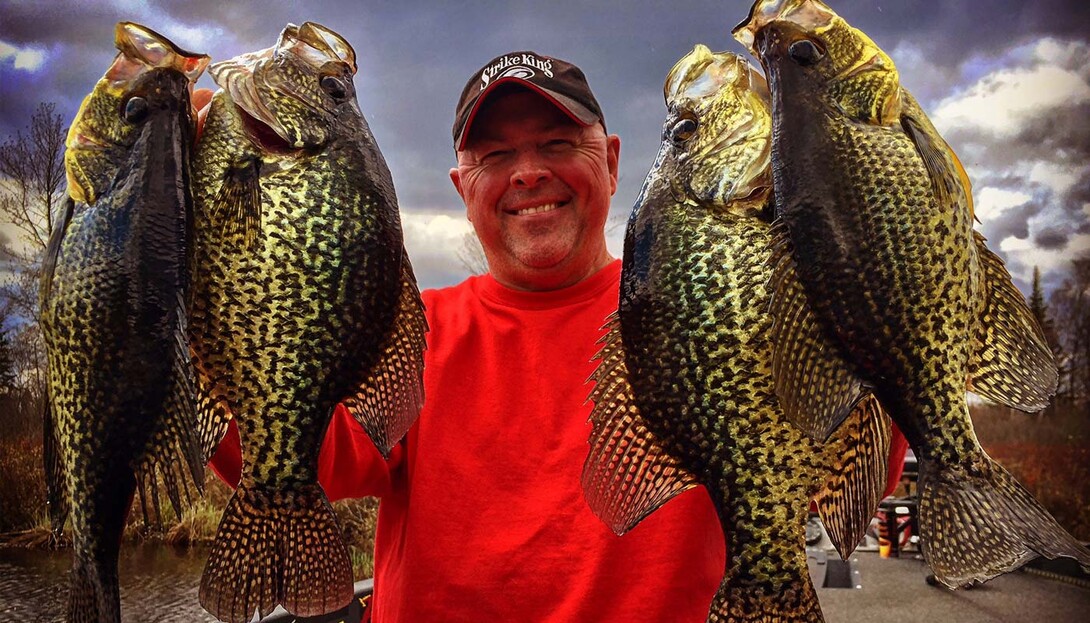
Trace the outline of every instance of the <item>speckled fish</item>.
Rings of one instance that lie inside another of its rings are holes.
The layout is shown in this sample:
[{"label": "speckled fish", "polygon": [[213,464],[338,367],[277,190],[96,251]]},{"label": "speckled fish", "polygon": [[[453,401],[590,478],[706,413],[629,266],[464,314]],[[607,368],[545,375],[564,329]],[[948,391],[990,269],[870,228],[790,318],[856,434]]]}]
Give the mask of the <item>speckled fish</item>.
[{"label": "speckled fish", "polygon": [[819,507],[835,544],[846,558],[860,540],[885,488],[891,424],[872,399],[862,402],[827,444],[815,443],[785,418],[773,390],[770,299],[771,179],[769,168],[771,121],[764,79],[741,57],[698,46],[674,66],[664,85],[668,112],[661,149],[630,218],[626,233],[619,310],[611,319],[594,379],[591,448],[583,474],[584,493],[592,510],[621,535],[675,495],[700,483],[705,486],[719,515],[727,547],[726,573],[710,607],[708,621],[823,621],[806,563],[805,530],[811,497],[820,493]]},{"label": "speckled fish", "polygon": [[209,454],[226,429],[227,416],[237,419],[244,454],[241,480],[225,511],[201,581],[200,604],[224,621],[249,621],[255,611],[265,615],[279,603],[296,616],[315,616],[341,608],[352,598],[351,564],[336,517],[316,479],[319,449],[335,405],[343,401],[384,455],[406,432],[421,407],[425,317],[413,273],[404,251],[398,208],[390,173],[359,108],[352,80],[357,68],[354,50],[342,37],[319,24],[287,25],[274,47],[211,65],[210,72],[221,89],[214,96],[202,131],[195,163],[196,216],[190,327],[201,387],[204,450]]},{"label": "speckled fish", "polygon": [[[775,293],[772,313],[777,317],[777,389],[789,415],[813,436],[823,439],[853,403],[840,398],[872,391],[906,436],[920,461],[919,523],[923,552],[939,580],[951,587],[992,578],[1038,556],[1069,556],[1090,568],[1090,553],[1064,531],[1009,474],[983,452],[974,434],[966,402],[966,387],[989,399],[1032,412],[1045,407],[1056,386],[1057,371],[1041,331],[1003,265],[974,230],[971,190],[963,167],[910,94],[901,86],[895,64],[874,42],[817,0],[760,0],[734,33],[763,63],[772,94],[774,190],[785,234],[777,262],[781,270],[796,267],[805,294]],[[832,341],[848,366],[827,357],[809,339],[817,333]],[[796,312],[802,299],[815,312],[811,315]]]},{"label": "speckled fish", "polygon": [[60,531],[71,514],[74,548],[67,621],[119,622],[117,559],[123,525],[137,487],[144,503],[149,497],[158,512],[156,481],[161,478],[178,513],[203,484],[182,296],[186,283],[186,229],[192,206],[189,168],[196,116],[189,99],[192,86],[210,58],[181,50],[164,37],[140,25],[123,22],[116,25],[115,42],[120,54],[83,102],[68,132],[65,157],[69,198],[48,242],[40,286],[41,324],[48,362],[45,436],[47,488],[54,531]]}]

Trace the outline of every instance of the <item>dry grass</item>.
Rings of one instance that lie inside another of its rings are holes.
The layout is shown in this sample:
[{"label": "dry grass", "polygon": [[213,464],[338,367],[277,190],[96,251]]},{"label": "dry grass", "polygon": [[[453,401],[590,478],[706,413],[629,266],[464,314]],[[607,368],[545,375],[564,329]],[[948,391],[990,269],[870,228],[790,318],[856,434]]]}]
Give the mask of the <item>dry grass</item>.
[{"label": "dry grass", "polygon": [[1039,414],[1031,415],[1003,407],[984,406],[973,408],[974,426],[981,444],[990,455],[1006,467],[1073,536],[1085,542],[1090,540],[1090,414],[1086,405],[1059,403]]}]

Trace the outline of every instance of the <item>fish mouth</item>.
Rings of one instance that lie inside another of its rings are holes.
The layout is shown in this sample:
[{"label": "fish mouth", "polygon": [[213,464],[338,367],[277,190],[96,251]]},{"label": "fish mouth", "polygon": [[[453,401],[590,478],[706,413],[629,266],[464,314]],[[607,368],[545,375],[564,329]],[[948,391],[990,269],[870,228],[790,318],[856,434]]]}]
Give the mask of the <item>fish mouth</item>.
[{"label": "fish mouth", "polygon": [[293,146],[273,127],[250,113],[240,106],[236,105],[236,109],[241,117],[243,128],[246,134],[256,147],[267,152],[284,154],[300,152],[302,148]]}]

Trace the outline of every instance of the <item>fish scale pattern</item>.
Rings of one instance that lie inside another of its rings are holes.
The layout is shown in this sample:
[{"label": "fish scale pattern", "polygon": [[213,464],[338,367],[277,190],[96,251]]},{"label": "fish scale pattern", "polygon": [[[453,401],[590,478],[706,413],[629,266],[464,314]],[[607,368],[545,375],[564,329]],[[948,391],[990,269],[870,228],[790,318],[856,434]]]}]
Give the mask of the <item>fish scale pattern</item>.
[{"label": "fish scale pattern", "polygon": [[[818,0],[758,0],[748,20],[734,30],[764,64],[773,98],[773,177],[778,213],[791,240],[774,258],[778,270],[795,270],[818,323],[857,380],[871,390],[905,435],[920,459],[920,538],[936,578],[952,587],[988,579],[1022,565],[1034,552],[1050,557],[1069,556],[1090,570],[1090,552],[1071,537],[976,442],[965,393],[977,373],[987,396],[1013,406],[1043,407],[1055,388],[1056,369],[1041,333],[1020,296],[1011,294],[1010,276],[972,228],[973,210],[968,175],[912,96],[901,87],[894,63],[876,44]],[[821,417],[803,413],[807,406],[789,395],[801,389],[778,376],[777,385],[792,420],[804,424],[811,435],[822,432]],[[804,355],[792,340],[777,340],[778,361]],[[794,45],[805,39],[818,56],[795,56]],[[788,303],[773,302],[780,323],[793,315]]]},{"label": "fish scale pattern", "polygon": [[[884,488],[889,437],[889,422],[870,400],[860,404],[826,444],[813,441],[786,418],[776,396],[772,365],[772,317],[769,312],[774,232],[769,222],[769,113],[748,64],[733,55],[698,47],[675,66],[667,80],[668,115],[663,146],[630,218],[626,235],[619,310],[610,322],[594,377],[591,449],[583,476],[590,507],[619,533],[625,531],[672,496],[696,483],[703,484],[717,509],[727,545],[727,562],[723,579],[710,607],[708,621],[821,621],[821,613],[807,570],[804,533],[811,497],[820,493],[819,506],[844,554],[852,551]],[[681,134],[670,131],[678,119],[698,121],[679,125]]]},{"label": "fish scale pattern", "polygon": [[[222,621],[248,621],[255,610],[265,615],[278,604],[300,617],[325,614],[346,605],[352,596],[351,566],[337,519],[316,480],[320,445],[336,405],[343,401],[385,455],[420,412],[425,324],[422,303],[403,246],[397,204],[389,171],[358,107],[351,84],[355,56],[346,40],[318,24],[287,25],[275,47],[212,65],[211,74],[224,89],[214,94],[195,160],[195,242],[190,264],[194,284],[189,296],[190,332],[200,385],[201,437],[207,457],[226,431],[230,418],[237,421],[242,444],[242,479],[225,511],[201,581],[200,602]],[[339,86],[327,93],[322,84]]]}]

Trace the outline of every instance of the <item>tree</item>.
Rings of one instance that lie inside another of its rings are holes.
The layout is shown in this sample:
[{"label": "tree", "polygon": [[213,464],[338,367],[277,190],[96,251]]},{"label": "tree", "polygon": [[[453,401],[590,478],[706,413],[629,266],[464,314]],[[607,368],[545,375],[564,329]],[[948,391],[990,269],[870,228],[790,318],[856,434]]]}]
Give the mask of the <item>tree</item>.
[{"label": "tree", "polygon": [[1050,304],[1055,313],[1057,332],[1065,356],[1062,361],[1060,386],[1058,392],[1063,397],[1081,401],[1090,400],[1090,256],[1072,260],[1069,275],[1051,297]]},{"label": "tree", "polygon": [[1057,360],[1062,358],[1063,352],[1055,325],[1049,313],[1049,307],[1046,303],[1041,283],[1039,266],[1034,266],[1031,296],[1028,302],[1030,310],[1041,328],[1047,343]]},{"label": "tree", "polygon": [[39,402],[44,392],[44,349],[39,329],[38,284],[42,257],[63,197],[61,191],[65,176],[63,156],[67,131],[53,103],[41,103],[33,114],[28,127],[0,143],[0,220],[12,224],[18,240],[0,240],[0,263],[11,273],[2,285],[0,305],[12,331],[7,337],[8,349],[14,368],[14,384],[27,395],[31,403]]},{"label": "tree", "polygon": [[15,268],[16,277],[5,285],[6,292],[19,313],[34,321],[38,320],[37,297],[38,273],[42,254],[46,246],[62,196],[60,190],[65,178],[63,155],[67,131],[53,103],[41,103],[37,108],[25,133],[21,132],[0,144],[0,218],[13,224],[21,239],[6,244],[2,250],[2,259]]},{"label": "tree", "polygon": [[464,267],[472,274],[484,274],[488,272],[488,265],[486,255],[478,237],[474,231],[471,230],[463,236],[462,246],[457,250],[457,257]]},{"label": "tree", "polygon": [[14,355],[12,351],[12,346],[8,337],[7,331],[0,329],[0,396],[8,395],[15,388],[16,374]]}]

